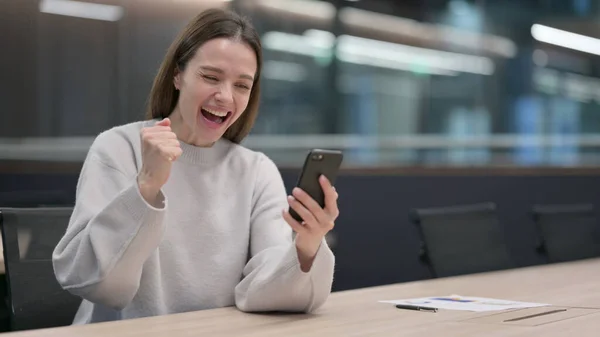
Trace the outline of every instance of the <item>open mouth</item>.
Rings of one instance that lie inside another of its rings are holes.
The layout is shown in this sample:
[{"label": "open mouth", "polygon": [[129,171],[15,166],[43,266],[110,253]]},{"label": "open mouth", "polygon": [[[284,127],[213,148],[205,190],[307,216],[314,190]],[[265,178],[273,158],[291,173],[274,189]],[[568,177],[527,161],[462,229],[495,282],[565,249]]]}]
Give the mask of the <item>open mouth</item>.
[{"label": "open mouth", "polygon": [[223,123],[230,117],[231,113],[231,111],[225,112],[210,110],[209,109],[201,108],[201,112],[204,118],[208,120],[208,121],[219,125]]}]

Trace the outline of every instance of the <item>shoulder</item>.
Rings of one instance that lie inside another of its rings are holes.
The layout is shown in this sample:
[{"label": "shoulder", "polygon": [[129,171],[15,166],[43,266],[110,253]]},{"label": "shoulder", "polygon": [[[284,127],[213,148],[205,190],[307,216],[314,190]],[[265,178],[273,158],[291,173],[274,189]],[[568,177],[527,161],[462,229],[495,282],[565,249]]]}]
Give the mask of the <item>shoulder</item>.
[{"label": "shoulder", "polygon": [[227,164],[228,168],[232,168],[234,170],[233,174],[238,177],[245,177],[250,182],[254,182],[254,186],[259,189],[263,186],[273,184],[283,184],[282,176],[275,162],[264,153],[256,150],[250,149],[242,145],[232,143],[226,140],[222,140],[228,142],[229,151],[228,156],[229,159]]},{"label": "shoulder", "polygon": [[152,123],[152,121],[139,121],[113,127],[100,133],[95,139],[90,148],[88,155],[88,159],[93,160],[97,160],[107,165],[124,173],[128,171],[131,166],[135,167],[137,162],[136,158],[139,156],[141,144],[139,135],[142,128]]},{"label": "shoulder", "polygon": [[285,196],[285,187],[282,175],[276,163],[264,153],[259,151],[249,149],[236,144],[234,148],[240,158],[245,156],[247,164],[251,166],[250,172],[252,172],[252,177],[248,177],[253,181],[254,197],[260,197],[270,193],[274,193],[278,196]]},{"label": "shoulder", "polygon": [[277,166],[274,161],[270,158],[264,153],[260,151],[250,149],[244,146],[239,144],[235,144],[230,142],[229,146],[231,151],[232,158],[236,158],[243,161],[246,167],[246,168],[251,167],[256,169],[258,174],[262,173],[264,171],[268,171],[264,173],[271,173],[275,172],[279,173]]},{"label": "shoulder", "polygon": [[253,150],[237,145],[237,152],[248,158],[248,163],[252,166],[249,171],[250,175],[247,180],[252,182],[252,188],[253,192],[252,196],[253,204],[256,207],[260,202],[264,205],[273,202],[281,203],[281,205],[286,204],[286,190],[283,177],[276,163],[263,152]]}]

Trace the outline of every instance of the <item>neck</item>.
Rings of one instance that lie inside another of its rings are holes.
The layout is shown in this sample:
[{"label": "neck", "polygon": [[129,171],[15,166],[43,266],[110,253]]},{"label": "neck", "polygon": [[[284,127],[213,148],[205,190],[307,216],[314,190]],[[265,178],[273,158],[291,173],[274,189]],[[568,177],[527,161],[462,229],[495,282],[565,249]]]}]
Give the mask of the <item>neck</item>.
[{"label": "neck", "polygon": [[171,129],[176,135],[179,140],[185,143],[199,147],[211,147],[216,143],[205,143],[199,142],[197,136],[189,127],[184,121],[181,113],[177,105],[174,110],[169,117],[171,121]]}]

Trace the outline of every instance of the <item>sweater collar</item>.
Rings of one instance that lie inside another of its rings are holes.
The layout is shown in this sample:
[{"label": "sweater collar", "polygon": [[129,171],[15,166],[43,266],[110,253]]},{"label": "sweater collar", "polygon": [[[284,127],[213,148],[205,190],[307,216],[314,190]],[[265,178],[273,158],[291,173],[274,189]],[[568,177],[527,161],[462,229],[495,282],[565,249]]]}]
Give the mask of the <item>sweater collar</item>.
[{"label": "sweater collar", "polygon": [[182,150],[182,156],[177,160],[196,165],[210,165],[218,163],[227,153],[232,143],[225,139],[221,138],[211,147],[199,147],[180,141],[180,146]]}]

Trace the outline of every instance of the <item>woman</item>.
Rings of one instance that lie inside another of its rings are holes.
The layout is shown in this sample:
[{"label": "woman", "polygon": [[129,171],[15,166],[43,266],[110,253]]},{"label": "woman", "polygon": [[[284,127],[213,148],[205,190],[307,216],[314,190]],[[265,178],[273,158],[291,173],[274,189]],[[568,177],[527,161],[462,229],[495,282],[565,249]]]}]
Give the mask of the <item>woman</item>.
[{"label": "woman", "polygon": [[[331,290],[334,258],[324,239],[338,215],[335,190],[324,177],[321,181],[327,200],[324,209],[305,193],[297,189],[286,199],[284,186],[277,168],[265,155],[244,148],[238,144],[249,132],[257,115],[261,65],[261,47],[258,35],[249,22],[233,13],[220,10],[208,10],[192,20],[170,47],[157,75],[150,95],[149,120],[116,127],[100,134],[91,146],[78,182],[75,207],[67,231],[55,249],[53,259],[56,276],[62,287],[84,298],[73,324],[80,324],[166,314],[235,305],[242,311],[313,311],[324,303]],[[303,217],[303,223],[296,222],[287,211],[290,206]],[[297,233],[293,240],[291,228]]]}]

